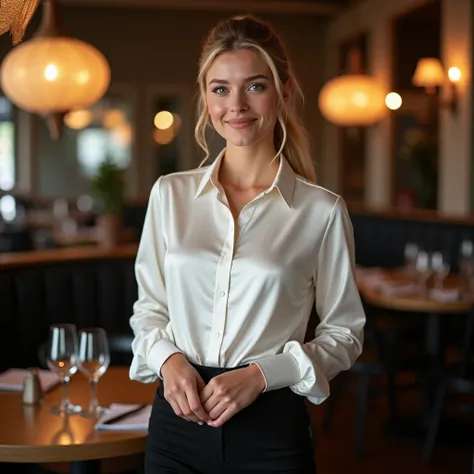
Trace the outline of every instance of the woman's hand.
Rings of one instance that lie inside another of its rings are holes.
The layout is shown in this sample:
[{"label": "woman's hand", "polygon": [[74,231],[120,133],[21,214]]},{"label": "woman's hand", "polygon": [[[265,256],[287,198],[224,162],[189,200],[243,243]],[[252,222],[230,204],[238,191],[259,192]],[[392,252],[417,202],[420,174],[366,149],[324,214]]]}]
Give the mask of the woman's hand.
[{"label": "woman's hand", "polygon": [[244,408],[252,403],[263,391],[265,387],[265,380],[259,368],[255,365],[250,365],[249,367],[233,370],[222,374],[211,379],[201,392],[200,397],[204,409],[212,419],[207,425],[214,427],[220,427],[234,415]]},{"label": "woman's hand", "polygon": [[189,421],[193,421],[202,424],[212,420],[204,409],[199,397],[199,393],[204,389],[205,385],[204,381],[196,370],[186,359],[181,353],[175,353],[168,358],[162,366],[161,373],[163,379],[164,395],[165,399],[170,403],[176,415]]}]

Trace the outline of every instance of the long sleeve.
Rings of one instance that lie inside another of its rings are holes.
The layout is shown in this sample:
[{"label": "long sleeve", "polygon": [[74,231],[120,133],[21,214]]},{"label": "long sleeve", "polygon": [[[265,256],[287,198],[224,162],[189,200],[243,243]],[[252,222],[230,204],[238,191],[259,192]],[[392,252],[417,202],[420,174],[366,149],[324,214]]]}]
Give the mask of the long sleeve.
[{"label": "long sleeve", "polygon": [[161,366],[172,353],[180,352],[175,345],[174,336],[169,317],[164,269],[164,261],[166,249],[166,244],[162,230],[160,187],[161,177],[155,184],[151,192],[136,260],[135,267],[136,278],[138,287],[138,298],[133,307],[133,314],[130,319],[130,324],[135,336],[132,344],[133,358],[130,369],[130,378],[146,383],[150,383],[156,381],[160,375]]},{"label": "long sleeve", "polygon": [[338,198],[333,208],[320,246],[317,263],[313,275],[315,290],[316,309],[320,320],[315,332],[315,339],[305,344],[295,341],[290,341],[285,344],[282,353],[256,361],[266,380],[266,391],[288,386],[296,393],[305,397],[314,404],[321,404],[329,395],[329,381],[340,372],[350,368],[362,351],[365,315],[355,279],[355,263],[353,229],[347,210],[341,198]]}]

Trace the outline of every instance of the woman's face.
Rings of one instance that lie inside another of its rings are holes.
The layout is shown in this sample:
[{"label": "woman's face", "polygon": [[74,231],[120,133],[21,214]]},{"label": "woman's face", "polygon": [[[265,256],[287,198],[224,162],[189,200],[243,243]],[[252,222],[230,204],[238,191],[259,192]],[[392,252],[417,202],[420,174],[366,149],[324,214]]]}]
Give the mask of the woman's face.
[{"label": "woman's face", "polygon": [[251,146],[266,140],[273,144],[273,135],[277,117],[278,96],[269,67],[255,52],[247,49],[242,49],[221,54],[213,61],[206,75],[206,101],[212,123],[217,132],[227,141],[227,145],[240,146]]}]

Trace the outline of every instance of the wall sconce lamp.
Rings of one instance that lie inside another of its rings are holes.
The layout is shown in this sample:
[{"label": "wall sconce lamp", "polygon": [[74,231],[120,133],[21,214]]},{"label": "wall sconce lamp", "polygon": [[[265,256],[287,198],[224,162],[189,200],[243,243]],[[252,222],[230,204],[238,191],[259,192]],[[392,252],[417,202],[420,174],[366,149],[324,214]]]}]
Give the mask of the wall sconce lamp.
[{"label": "wall sconce lamp", "polygon": [[[437,58],[423,58],[418,61],[415,72],[412,79],[413,84],[420,87],[424,87],[428,94],[433,95],[436,93],[436,88],[444,86],[446,83],[446,77],[445,72],[440,62]],[[456,83],[461,79],[461,70],[457,67],[451,67],[448,71],[448,76],[450,87],[450,93],[440,101],[440,106],[445,107],[450,109],[452,113],[456,112],[458,104],[458,93]]]}]

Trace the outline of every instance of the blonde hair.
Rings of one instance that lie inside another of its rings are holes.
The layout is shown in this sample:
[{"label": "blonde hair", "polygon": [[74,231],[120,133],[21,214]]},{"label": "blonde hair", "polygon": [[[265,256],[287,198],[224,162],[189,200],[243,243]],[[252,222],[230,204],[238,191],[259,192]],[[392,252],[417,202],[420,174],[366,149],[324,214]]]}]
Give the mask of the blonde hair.
[{"label": "blonde hair", "polygon": [[[274,134],[274,144],[277,151],[276,158],[282,153],[295,173],[312,182],[316,181],[316,175],[310,152],[309,142],[306,129],[300,121],[299,107],[302,107],[304,100],[302,92],[293,72],[285,49],[281,41],[271,27],[266,23],[251,16],[246,15],[232,18],[221,22],[211,30],[204,44],[199,64],[198,84],[199,86],[197,111],[198,115],[195,131],[195,140],[205,153],[204,163],[209,157],[209,150],[206,138],[206,130],[210,123],[206,100],[206,75],[214,59],[220,54],[241,49],[255,50],[266,63],[272,72],[274,83],[278,96],[278,106],[277,121]],[[287,83],[289,87],[289,97],[285,98],[283,94],[283,88]]]}]

